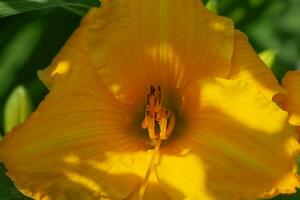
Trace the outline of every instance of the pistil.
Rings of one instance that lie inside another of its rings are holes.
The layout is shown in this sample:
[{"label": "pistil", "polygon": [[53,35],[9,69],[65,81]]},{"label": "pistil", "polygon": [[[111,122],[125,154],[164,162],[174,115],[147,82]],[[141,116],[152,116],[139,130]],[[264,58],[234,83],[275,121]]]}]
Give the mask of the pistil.
[{"label": "pistil", "polygon": [[160,86],[156,87],[152,86],[151,85],[149,94],[147,96],[147,102],[145,114],[145,117],[141,125],[143,129],[148,129],[148,134],[151,140],[155,141],[155,144],[152,155],[146,174],[138,192],[138,197],[137,199],[141,200],[143,197],[150,177],[154,169],[157,158],[159,154],[159,150],[161,145],[161,141],[169,138],[174,128],[175,124],[175,118],[174,113],[163,106],[163,97],[162,92]]}]

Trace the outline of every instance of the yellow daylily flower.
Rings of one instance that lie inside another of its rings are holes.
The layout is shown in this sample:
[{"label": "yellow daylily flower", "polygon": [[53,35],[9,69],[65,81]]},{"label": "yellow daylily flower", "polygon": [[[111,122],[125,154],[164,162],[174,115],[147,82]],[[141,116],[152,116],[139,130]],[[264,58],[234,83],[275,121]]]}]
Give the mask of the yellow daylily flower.
[{"label": "yellow daylily flower", "polygon": [[0,144],[0,159],[5,165],[16,186],[25,194],[35,199],[51,200],[62,199],[197,199],[213,200],[251,199],[274,196],[281,193],[293,193],[299,185],[296,158],[299,151],[298,134],[293,126],[288,123],[288,114],[272,101],[275,94],[282,91],[272,73],[259,58],[242,33],[234,29],[232,21],[209,12],[199,0],[102,0],[100,8],[94,8],[89,11],[78,28],[67,42],[49,67],[39,73],[39,77],[46,84],[50,91],[45,99],[25,123],[12,130]]}]

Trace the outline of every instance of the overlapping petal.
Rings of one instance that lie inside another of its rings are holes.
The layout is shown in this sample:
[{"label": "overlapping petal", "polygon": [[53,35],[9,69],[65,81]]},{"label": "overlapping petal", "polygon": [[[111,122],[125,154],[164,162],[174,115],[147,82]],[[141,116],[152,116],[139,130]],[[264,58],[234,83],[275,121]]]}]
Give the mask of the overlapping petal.
[{"label": "overlapping petal", "polygon": [[291,124],[296,126],[300,126],[300,71],[289,71],[284,77],[282,81],[282,87],[286,90],[284,93],[280,94],[279,95],[281,99],[281,103],[284,109],[290,114],[290,118],[289,120]]},{"label": "overlapping petal", "polygon": [[267,98],[258,90],[246,82],[219,79],[215,81],[198,83],[190,87],[186,94],[189,98],[188,105],[185,109],[185,119],[182,127],[178,127],[182,132],[172,143],[162,148],[157,170],[158,178],[162,184],[166,183],[171,186],[176,186],[177,192],[164,185],[168,193],[173,199],[248,199],[255,199],[261,197],[269,197],[281,193],[292,193],[299,184],[297,173],[296,157],[299,150],[298,136],[294,128],[287,124],[287,113],[281,110],[277,105]]},{"label": "overlapping petal", "polygon": [[228,77],[229,79],[247,81],[261,91],[264,95],[270,99],[277,93],[282,90],[281,89],[276,78],[272,72],[264,63],[259,57],[252,47],[249,43],[247,37],[241,32],[236,30],[234,36],[234,49],[232,57],[231,69]]},{"label": "overlapping petal", "polygon": [[[171,84],[183,88],[194,78],[217,76],[224,77],[228,74],[233,46],[233,25],[230,20],[215,15],[206,10],[200,1],[196,0],[185,1],[181,0],[176,1],[160,0],[152,1],[148,0],[144,1],[135,0],[125,1],[119,0],[113,1],[107,0],[101,2],[101,7],[92,9],[84,19],[80,26],[66,44],[63,50],[64,56],[70,56],[67,52],[71,49],[84,52],[85,54],[89,53],[107,87],[114,93],[117,98],[128,103],[135,103],[144,97],[144,93],[148,88],[150,84],[159,84],[163,87],[169,89]],[[47,80],[58,67],[52,65],[44,74]]]},{"label": "overlapping petal", "polygon": [[[114,98],[112,94],[105,89],[95,70],[90,66],[79,66],[75,64],[63,76],[57,75],[51,87],[51,92],[27,121],[7,135],[0,145],[0,160],[5,163],[9,175],[14,181],[18,188],[27,195],[37,199],[98,199],[106,197],[114,199],[125,199],[135,188],[141,182],[148,165],[148,147],[142,137],[138,135],[137,127],[133,126],[131,112]],[[68,59],[63,62],[68,63]]]}]

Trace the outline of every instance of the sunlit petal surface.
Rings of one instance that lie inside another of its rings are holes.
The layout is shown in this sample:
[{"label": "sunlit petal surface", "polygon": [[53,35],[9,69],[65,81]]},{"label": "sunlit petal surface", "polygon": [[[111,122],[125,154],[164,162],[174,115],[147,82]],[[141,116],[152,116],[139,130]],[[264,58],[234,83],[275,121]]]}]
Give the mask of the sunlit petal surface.
[{"label": "sunlit petal surface", "polygon": [[[40,200],[44,196],[51,199],[60,199],[64,198],[71,199],[97,199],[103,196],[108,196],[114,199],[122,199],[128,196],[140,181],[147,167],[148,160],[146,151],[147,147],[145,143],[136,133],[136,128],[131,125],[132,119],[127,109],[112,97],[101,84],[96,72],[90,66],[82,67],[74,64],[67,75],[63,80],[58,75],[52,85],[52,89],[49,95],[25,124],[13,130],[0,145],[0,158],[5,164],[17,186],[26,194]],[[68,59],[63,63],[68,65]]]},{"label": "sunlit petal surface", "polygon": [[229,76],[227,77],[230,79],[247,81],[260,90],[267,98],[272,99],[273,95],[280,91],[281,91],[280,87],[275,77],[272,72],[264,63],[259,57],[253,49],[249,43],[247,38],[244,34],[239,31],[235,31],[234,44],[234,49],[232,59],[232,64]]},{"label": "sunlit petal surface", "polygon": [[[287,125],[287,114],[266,98],[255,88],[244,82],[219,79],[210,82],[198,83],[192,86],[186,95],[192,99],[188,104],[185,122],[182,126],[182,134],[177,137],[173,144],[162,148],[160,161],[157,167],[158,178],[173,186],[177,186],[178,190],[173,192],[171,188],[165,187],[175,200],[188,196],[191,200],[200,197],[204,199],[256,199],[262,195],[266,197],[282,192],[294,192],[294,187],[298,185],[296,157],[299,146],[297,140],[298,136],[294,128]],[[197,166],[192,168],[189,166]]]}]

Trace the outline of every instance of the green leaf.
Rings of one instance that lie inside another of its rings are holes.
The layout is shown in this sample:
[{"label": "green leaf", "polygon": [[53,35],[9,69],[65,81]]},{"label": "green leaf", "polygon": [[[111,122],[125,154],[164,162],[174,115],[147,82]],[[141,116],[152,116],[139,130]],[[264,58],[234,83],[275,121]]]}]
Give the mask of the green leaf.
[{"label": "green leaf", "polygon": [[207,9],[215,13],[218,13],[218,1],[216,0],[209,0],[206,4]]},{"label": "green leaf", "polygon": [[72,7],[64,6],[63,8],[75,14],[80,16],[84,16],[86,12],[85,12],[80,9],[79,9]]},{"label": "green leaf", "polygon": [[5,132],[9,132],[12,128],[24,122],[32,111],[33,110],[32,105],[32,103],[27,91],[23,86],[17,86],[13,91],[9,97],[5,105],[4,110],[4,126]]},{"label": "green leaf", "polygon": [[98,6],[99,2],[100,1],[94,0],[0,0],[0,17],[3,17],[17,14],[25,12],[37,10],[42,9],[58,7],[72,7],[81,8],[87,10],[92,7],[97,6]]},{"label": "green leaf", "polygon": [[272,68],[275,62],[277,55],[277,51],[272,49],[268,50],[267,50],[260,53],[259,56],[269,68]]},{"label": "green leaf", "polygon": [[[20,70],[25,64],[32,54],[40,40],[43,29],[43,24],[39,21],[34,21],[20,27],[17,33],[11,36],[11,39],[7,41],[7,45],[4,47],[0,53],[0,98],[2,98],[8,91],[11,87],[15,79],[17,74]],[[25,67],[30,67],[29,65]]]}]

